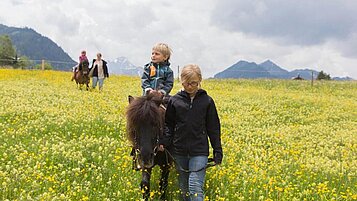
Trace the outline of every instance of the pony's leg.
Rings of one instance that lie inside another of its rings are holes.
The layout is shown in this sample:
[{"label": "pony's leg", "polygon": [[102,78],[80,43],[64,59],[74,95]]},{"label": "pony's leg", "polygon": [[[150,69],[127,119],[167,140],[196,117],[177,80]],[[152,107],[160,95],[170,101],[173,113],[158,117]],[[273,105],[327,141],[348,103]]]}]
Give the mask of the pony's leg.
[{"label": "pony's leg", "polygon": [[169,176],[170,166],[166,165],[162,165],[164,166],[160,166],[161,172],[161,176],[159,184],[161,194],[160,199],[161,200],[166,200],[166,192],[168,185],[168,180]]},{"label": "pony's leg", "polygon": [[146,200],[148,200],[150,196],[150,182],[151,170],[153,169],[149,168],[151,169],[143,169],[142,172],[141,190],[143,193],[143,198]]},{"label": "pony's leg", "polygon": [[72,82],[75,78],[76,73],[74,69],[73,74],[71,80]]},{"label": "pony's leg", "polygon": [[89,89],[89,78],[87,75],[85,78],[86,82],[85,80],[86,88],[87,92]]}]

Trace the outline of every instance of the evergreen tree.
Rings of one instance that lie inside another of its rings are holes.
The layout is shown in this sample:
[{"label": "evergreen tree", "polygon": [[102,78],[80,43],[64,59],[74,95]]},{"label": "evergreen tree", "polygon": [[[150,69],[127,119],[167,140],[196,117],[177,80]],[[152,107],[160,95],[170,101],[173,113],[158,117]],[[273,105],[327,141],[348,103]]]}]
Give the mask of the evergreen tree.
[{"label": "evergreen tree", "polygon": [[317,77],[317,80],[331,80],[331,78],[329,74],[325,73],[322,71],[320,71]]},{"label": "evergreen tree", "polygon": [[15,49],[9,36],[7,35],[1,35],[0,38],[0,65],[8,65],[13,66],[17,61],[17,55]]},{"label": "evergreen tree", "polygon": [[21,56],[20,59],[19,57],[14,67],[17,68],[25,69],[34,64],[25,56]]}]

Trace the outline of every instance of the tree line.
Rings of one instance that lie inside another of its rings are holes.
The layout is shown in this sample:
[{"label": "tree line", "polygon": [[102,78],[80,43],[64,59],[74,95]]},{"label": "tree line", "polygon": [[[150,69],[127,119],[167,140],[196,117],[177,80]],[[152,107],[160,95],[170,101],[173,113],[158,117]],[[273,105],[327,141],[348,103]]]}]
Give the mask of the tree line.
[{"label": "tree line", "polygon": [[[34,65],[33,61],[32,61],[27,57],[23,55],[18,55],[16,48],[13,44],[10,37],[7,35],[0,35],[0,67],[4,67],[18,69],[30,69],[28,68],[35,69],[41,69],[41,64]],[[52,69],[52,67],[47,61],[45,64],[45,69]]]}]

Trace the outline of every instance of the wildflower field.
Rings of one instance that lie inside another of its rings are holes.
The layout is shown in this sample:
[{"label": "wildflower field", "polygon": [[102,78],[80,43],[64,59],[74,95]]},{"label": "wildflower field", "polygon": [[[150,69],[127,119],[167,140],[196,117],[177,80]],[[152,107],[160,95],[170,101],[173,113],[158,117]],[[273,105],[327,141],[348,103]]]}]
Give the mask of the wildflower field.
[{"label": "wildflower field", "polygon": [[[357,82],[339,82],[335,81],[317,82],[312,87],[309,81],[275,80],[218,80],[211,79],[203,81],[202,86],[214,98],[221,120],[224,157],[221,165],[208,169],[205,186],[206,200],[357,200]],[[140,77],[112,76],[105,81],[103,92],[78,90],[74,82],[70,82],[71,72],[10,70],[0,68],[0,200],[141,200],[140,173],[131,169],[130,147],[125,135],[125,111],[128,95],[140,96]],[[169,200],[178,200],[178,189],[174,168],[169,179]],[[152,176],[152,200],[158,199],[158,185],[159,171],[156,167]],[[180,89],[180,84],[176,82],[172,94]]]}]

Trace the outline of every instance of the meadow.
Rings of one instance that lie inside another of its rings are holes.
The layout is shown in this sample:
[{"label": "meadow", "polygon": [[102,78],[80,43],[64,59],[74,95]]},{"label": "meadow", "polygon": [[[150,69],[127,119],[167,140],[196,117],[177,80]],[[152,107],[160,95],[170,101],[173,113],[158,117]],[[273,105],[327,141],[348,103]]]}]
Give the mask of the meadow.
[{"label": "meadow", "polygon": [[[219,80],[209,79],[203,81],[202,86],[215,100],[222,126],[222,141],[224,156],[222,165],[208,169],[205,186],[207,200],[330,200],[357,200],[357,82],[316,81],[312,87],[309,81],[275,80]],[[125,135],[125,111],[128,95],[140,96],[140,77],[112,76],[105,81],[103,91],[94,90],[90,91],[78,90],[74,82],[70,82],[71,72],[13,70],[0,68],[0,200],[141,200],[140,173],[131,169],[130,147]],[[170,175],[169,200],[178,200],[178,190],[174,168]],[[153,172],[151,197],[154,201],[158,198],[158,168]],[[172,94],[176,93],[180,88],[180,83],[176,81]]]}]

